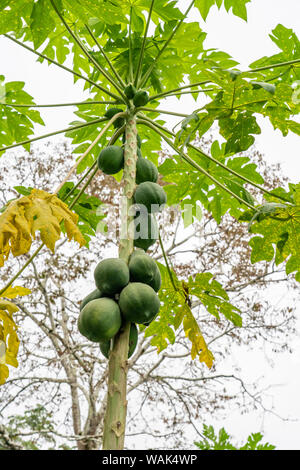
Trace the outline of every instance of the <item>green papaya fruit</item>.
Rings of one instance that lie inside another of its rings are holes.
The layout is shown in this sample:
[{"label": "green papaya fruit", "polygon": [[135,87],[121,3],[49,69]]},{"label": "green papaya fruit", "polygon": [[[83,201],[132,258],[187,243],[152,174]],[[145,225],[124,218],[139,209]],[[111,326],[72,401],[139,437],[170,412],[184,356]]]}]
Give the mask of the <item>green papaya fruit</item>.
[{"label": "green papaya fruit", "polygon": [[[123,112],[123,110],[119,108],[112,107],[108,109],[104,115],[106,117],[110,120],[112,117],[121,112]],[[123,126],[125,122],[125,120],[123,117],[119,117],[114,123],[114,128],[119,128]]]},{"label": "green papaya fruit", "polygon": [[128,99],[133,99],[136,93],[136,89],[134,85],[131,83],[124,88],[124,93]]},{"label": "green papaya fruit", "polygon": [[145,206],[148,212],[156,212],[160,211],[162,206],[167,203],[167,197],[165,192],[163,188],[158,184],[154,182],[147,181],[138,185],[135,192],[134,196],[134,200],[136,204],[140,205]]},{"label": "green papaya fruit", "polygon": [[124,168],[124,151],[122,147],[114,145],[110,146],[106,146],[100,153],[97,160],[98,168],[106,174],[110,175],[118,173],[122,169]]},{"label": "green papaya fruit", "polygon": [[141,107],[146,106],[149,100],[149,95],[147,91],[143,90],[138,90],[140,91],[137,91],[133,99],[133,104],[137,107]]},{"label": "green papaya fruit", "polygon": [[134,246],[143,250],[147,252],[148,248],[156,242],[158,238],[158,226],[156,220],[152,214],[149,214],[143,212],[137,213],[134,218]]},{"label": "green papaya fruit", "polygon": [[129,284],[121,291],[119,302],[119,306],[122,314],[125,319],[135,323],[143,323],[152,321],[159,311],[160,307],[160,301],[155,291],[148,285],[143,283],[134,282]]},{"label": "green papaya fruit", "polygon": [[83,309],[82,309],[78,318],[78,328],[80,333],[91,341],[94,342],[108,341],[117,333],[121,326],[122,319],[118,303],[109,298],[103,297],[101,298],[92,300],[85,305]]},{"label": "green papaya fruit", "polygon": [[112,295],[120,293],[123,288],[128,284],[130,278],[128,265],[125,261],[119,258],[107,258],[98,263],[96,267],[94,272],[94,276],[96,287],[100,290],[106,295]]},{"label": "green papaya fruit", "polygon": [[[138,340],[138,331],[137,327],[135,323],[131,323],[129,336],[129,340],[128,357],[129,358],[132,356],[136,348]],[[102,353],[107,359],[109,358],[110,346],[110,341],[100,342],[100,349]]]},{"label": "green papaya fruit", "polygon": [[157,168],[151,161],[144,158],[138,158],[136,166],[136,183],[139,184],[143,183],[148,181],[156,183],[158,179],[158,172]]},{"label": "green papaya fruit", "polygon": [[135,255],[134,257],[130,257],[129,265],[130,279],[131,282],[139,282],[147,284],[152,287],[157,293],[161,286],[161,277],[159,269],[156,262],[149,256],[145,254]]}]

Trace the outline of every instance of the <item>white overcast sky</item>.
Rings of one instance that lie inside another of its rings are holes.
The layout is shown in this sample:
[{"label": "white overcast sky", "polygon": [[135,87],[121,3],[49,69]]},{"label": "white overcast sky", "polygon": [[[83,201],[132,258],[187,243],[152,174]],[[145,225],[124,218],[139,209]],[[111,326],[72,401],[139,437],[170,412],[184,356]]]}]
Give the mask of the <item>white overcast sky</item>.
[{"label": "white overcast sky", "polygon": [[[249,370],[248,381],[255,380],[258,376],[265,377],[267,383],[279,385],[270,392],[270,399],[279,414],[286,417],[291,417],[295,421],[283,422],[274,416],[266,415],[263,420],[261,415],[253,413],[249,416],[232,413],[231,417],[221,422],[215,421],[216,427],[225,426],[229,432],[242,439],[253,431],[263,431],[267,440],[282,449],[300,449],[300,402],[299,398],[300,380],[299,336],[295,342],[295,353],[291,355],[287,354],[280,356],[272,368],[267,359],[266,351],[259,351],[255,354],[237,350],[228,360],[243,367],[247,360]],[[229,53],[241,64],[241,69],[246,69],[251,62],[263,56],[277,53],[278,49],[268,36],[271,31],[279,23],[294,30],[300,38],[300,0],[252,0],[248,7],[248,23],[222,10],[213,7],[205,24],[194,11],[190,19],[200,20],[203,28],[208,34],[205,46],[218,48]],[[72,76],[59,68],[37,63],[35,56],[4,38],[0,38],[0,74],[4,75],[7,81],[18,80],[26,82],[26,89],[34,98],[37,104],[79,101],[87,97],[81,90],[81,81],[74,86]],[[299,137],[291,133],[284,138],[279,130],[275,131],[265,120],[262,124],[262,134],[256,139],[256,145],[270,163],[281,162],[284,173],[294,182],[300,181],[300,152]],[[36,126],[36,136],[68,126],[73,117],[71,108],[41,109],[42,115],[46,123],[46,127]],[[173,99],[168,102],[180,112],[188,113],[200,106],[192,100],[185,97],[183,102]],[[184,0],[179,3],[185,7],[189,2]],[[170,125],[175,121],[170,120]]]}]

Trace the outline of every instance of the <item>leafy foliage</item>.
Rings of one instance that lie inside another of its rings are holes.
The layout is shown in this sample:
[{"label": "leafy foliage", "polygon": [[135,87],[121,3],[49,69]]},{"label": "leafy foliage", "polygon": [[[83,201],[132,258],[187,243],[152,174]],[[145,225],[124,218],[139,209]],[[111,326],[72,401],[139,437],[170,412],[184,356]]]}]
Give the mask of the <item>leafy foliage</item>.
[{"label": "leafy foliage", "polygon": [[[53,423],[52,414],[47,411],[43,405],[38,404],[35,408],[26,410],[23,415],[19,415],[11,416],[8,420],[8,424],[6,428],[6,432],[10,439],[13,445],[17,445],[22,446],[22,449],[27,450],[40,450],[39,441],[42,440],[53,445],[52,446],[51,450],[54,449],[55,440],[52,434],[55,428]],[[0,450],[8,450],[6,441],[0,437]],[[29,437],[25,438],[20,436],[21,433],[28,434]]]},{"label": "leafy foliage", "polygon": [[146,337],[152,336],[151,344],[157,347],[159,353],[167,347],[168,341],[173,345],[175,342],[175,332],[182,324],[186,335],[192,343],[191,355],[193,359],[198,356],[200,362],[204,362],[211,369],[213,362],[213,356],[206,344],[198,324],[194,317],[189,304],[187,301],[186,293],[181,282],[177,278],[172,270],[172,283],[165,265],[159,264],[162,280],[162,285],[159,293],[159,297],[162,305],[159,312],[159,316],[146,328],[145,333]]},{"label": "leafy foliage", "polygon": [[270,57],[263,57],[257,60],[250,65],[251,69],[266,67],[266,69],[261,71],[260,74],[264,77],[264,81],[278,81],[291,84],[296,80],[300,78],[300,70],[299,66],[291,64],[286,65],[279,68],[278,73],[275,73],[275,70],[266,66],[278,63],[284,63],[299,58],[299,49],[300,45],[298,37],[292,29],[288,28],[281,24],[278,24],[272,31],[270,35],[271,40],[273,41],[280,50],[280,52]]},{"label": "leafy foliage", "polygon": [[259,82],[247,79],[247,73],[232,74],[232,72],[216,68],[212,70],[207,70],[202,72],[201,76],[218,86],[215,95],[212,100],[198,112],[194,111],[187,124],[186,119],[182,124],[183,130],[179,131],[177,138],[178,144],[185,145],[196,137],[196,135],[202,136],[213,124],[217,119],[221,136],[226,139],[226,154],[235,154],[246,150],[253,145],[255,140],[254,135],[262,133],[255,115],[260,114],[264,117],[268,118],[275,129],[280,129],[283,135],[287,135],[289,130],[299,135],[300,128],[297,122],[290,118],[300,112],[300,106],[294,103],[294,91],[291,85],[280,81],[275,85],[263,81]]},{"label": "leafy foliage", "polygon": [[237,16],[247,21],[247,13],[246,4],[252,0],[197,0],[194,5],[197,6],[204,20],[206,19],[210,10],[213,6],[217,6],[220,9],[223,4],[227,11],[232,9],[232,13]]},{"label": "leafy foliage", "polygon": [[[1,121],[0,144],[0,152],[2,147],[7,146],[13,143],[27,140],[34,131],[34,124],[37,123],[41,125],[45,125],[38,111],[33,109],[14,107],[14,104],[34,104],[33,99],[28,93],[24,91],[24,82],[6,82],[4,77],[0,75],[0,89],[2,92],[0,98],[0,117]],[[30,146],[25,144],[24,147],[28,150]]]},{"label": "leafy foliage", "polygon": [[168,341],[173,345],[175,341],[175,331],[182,325],[186,335],[192,344],[191,355],[192,359],[199,358],[200,362],[204,362],[211,369],[214,360],[213,355],[208,348],[204,339],[197,321],[192,311],[192,299],[196,299],[203,305],[205,309],[219,320],[221,314],[235,325],[240,326],[242,325],[239,309],[230,304],[228,296],[226,292],[218,282],[214,280],[212,274],[208,273],[197,274],[194,279],[190,277],[187,282],[178,279],[174,271],[169,271],[164,265],[159,264],[162,277],[162,286],[159,292],[159,296],[162,304],[158,317],[147,328],[145,332],[145,336],[153,336],[151,344],[157,347],[159,352],[167,347]]},{"label": "leafy foliage", "polygon": [[[231,191],[233,195],[228,194],[225,190],[215,184],[206,176],[196,169],[191,167],[187,162],[177,157],[176,160],[167,159],[158,169],[163,176],[163,180],[170,184],[165,187],[168,197],[168,205],[177,204],[179,200],[183,210],[188,203],[195,207],[198,201],[206,209],[211,212],[216,221],[219,223],[222,217],[227,211],[233,216],[238,218],[241,214],[242,204],[233,196],[236,195],[248,203],[254,203],[253,198],[245,187],[246,183],[237,176],[233,175],[229,175],[227,170],[208,160],[193,149],[191,149],[188,154],[205,170]],[[211,154],[216,160],[235,172],[240,175],[247,178],[254,183],[262,183],[263,179],[257,171],[256,165],[252,162],[248,156],[236,156],[226,155],[225,150],[226,143],[220,147],[216,140],[211,147]]]},{"label": "leafy foliage", "polygon": [[35,237],[35,232],[40,231],[42,241],[53,253],[56,241],[60,238],[61,230],[61,225],[62,221],[69,240],[73,239],[83,246],[86,242],[79,230],[77,226],[78,216],[70,211],[65,203],[62,202],[56,195],[52,195],[44,191],[33,189],[29,196],[25,196],[9,203],[0,217],[0,266],[3,266],[4,260],[8,258],[10,252],[15,256],[19,256],[28,252]]},{"label": "leafy foliage", "polygon": [[[285,194],[286,199],[291,201],[293,204],[277,204],[275,198],[269,197],[270,202],[264,206],[260,211],[255,214],[255,218],[251,224],[249,231],[254,234],[259,234],[250,240],[250,245],[252,249],[251,260],[254,263],[263,260],[271,261],[274,259],[277,266],[286,260],[286,273],[289,274],[296,271],[296,279],[300,282],[300,184],[295,185],[290,185],[290,192]],[[242,218],[242,220],[249,219],[251,214],[247,212]]]},{"label": "leafy foliage", "polygon": [[231,441],[231,437],[224,428],[221,428],[217,434],[212,425],[208,426],[204,424],[202,432],[203,438],[200,442],[195,442],[195,445],[201,450],[252,450],[250,451],[259,450],[274,450],[276,447],[268,443],[262,444],[263,435],[260,433],[252,433],[248,438],[245,444],[238,446]]},{"label": "leafy foliage", "polygon": [[[81,193],[80,198],[74,205],[72,209],[78,216],[78,228],[86,241],[86,245],[88,248],[88,243],[93,235],[94,237],[97,229],[98,223],[106,217],[101,213],[101,207],[102,203],[99,198],[93,197],[95,196],[90,196],[85,193]],[[81,190],[77,189],[73,190],[74,186],[74,183],[66,182],[63,186],[59,192],[58,197],[69,205],[73,203],[78,196]],[[72,194],[68,195],[72,190]]]},{"label": "leafy foliage", "polygon": [[29,289],[16,286],[17,287],[10,287],[3,292],[0,296],[0,385],[4,384],[9,375],[8,365],[15,367],[18,367],[17,357],[19,346],[19,339],[17,333],[17,326],[13,318],[13,314],[19,310],[16,305],[7,299],[13,299],[18,296],[22,296],[30,294],[31,291]]},{"label": "leafy foliage", "polygon": [[[100,199],[89,195],[74,188],[74,183],[70,182],[66,182],[59,191],[57,195],[59,198],[69,206],[72,204],[72,209],[78,216],[77,226],[86,241],[86,246],[88,249],[88,244],[92,236],[95,236],[99,222],[106,217],[101,212],[101,207],[102,203]],[[13,188],[20,194],[24,196],[29,196],[33,189],[32,187],[16,186]],[[79,198],[79,193],[80,195],[80,201]],[[63,226],[62,229],[64,231]]]}]

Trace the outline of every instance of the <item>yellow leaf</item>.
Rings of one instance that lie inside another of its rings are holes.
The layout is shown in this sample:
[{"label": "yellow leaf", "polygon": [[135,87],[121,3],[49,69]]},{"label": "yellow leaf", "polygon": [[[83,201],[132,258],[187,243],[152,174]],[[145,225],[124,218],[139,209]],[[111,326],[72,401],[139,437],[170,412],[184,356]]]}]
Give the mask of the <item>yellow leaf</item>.
[{"label": "yellow leaf", "polygon": [[4,384],[9,375],[9,370],[7,365],[18,367],[17,357],[19,346],[19,339],[17,333],[18,326],[16,324],[13,318],[14,313],[20,309],[12,302],[3,298],[4,297],[13,299],[17,296],[21,296],[29,294],[31,290],[17,286],[15,287],[9,287],[0,297],[0,385]]},{"label": "yellow leaf", "polygon": [[30,289],[18,286],[14,286],[16,287],[9,286],[0,296],[1,297],[3,297],[12,299],[18,296],[23,296],[28,295],[32,292],[31,291]]},{"label": "yellow leaf", "polygon": [[194,317],[190,308],[186,303],[184,310],[183,327],[186,335],[192,343],[191,356],[193,360],[198,356],[200,362],[204,362],[209,369],[213,366],[214,356],[208,348],[202,334],[198,324]]},{"label": "yellow leaf", "polygon": [[[0,364],[5,364],[6,349],[6,345],[2,339],[0,339]],[[2,337],[1,330],[0,332],[0,338]]]},{"label": "yellow leaf", "polygon": [[0,385],[3,385],[6,381],[9,375],[9,370],[7,366],[0,363]]},{"label": "yellow leaf", "polygon": [[14,257],[27,253],[30,249],[32,242],[36,236],[36,232],[39,231],[42,240],[49,249],[54,253],[55,244],[61,236],[61,223],[63,222],[69,240],[76,240],[82,247],[86,242],[77,225],[78,220],[78,216],[70,210],[67,205],[60,200],[56,195],[50,194],[44,191],[33,189],[30,195],[13,201],[9,203],[6,209],[0,217],[0,266],[3,266],[11,251]]},{"label": "yellow leaf", "polygon": [[14,367],[18,367],[17,354],[18,354],[19,346],[19,340],[16,331],[11,331],[7,341],[8,345],[6,352],[6,364],[10,365]]},{"label": "yellow leaf", "polygon": [[11,315],[17,311],[18,311],[18,307],[16,305],[9,301],[2,299],[0,299],[0,314],[1,316],[1,311],[3,311],[7,310],[9,313]]}]

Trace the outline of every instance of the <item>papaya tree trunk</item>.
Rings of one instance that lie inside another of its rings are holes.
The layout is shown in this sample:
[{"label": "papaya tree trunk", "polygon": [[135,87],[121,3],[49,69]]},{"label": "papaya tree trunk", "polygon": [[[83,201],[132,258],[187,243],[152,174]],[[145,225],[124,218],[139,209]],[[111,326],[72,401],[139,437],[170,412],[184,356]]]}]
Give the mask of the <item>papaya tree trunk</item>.
[{"label": "papaya tree trunk", "polygon": [[[130,326],[130,322],[126,322],[115,337],[113,346],[109,357],[108,388],[106,412],[104,421],[103,438],[103,450],[122,450],[124,446],[124,442],[126,422],[127,404],[126,392],[127,386],[128,358],[128,350]],[[134,237],[132,219],[134,218],[129,213],[129,209],[133,202],[133,196],[135,188],[136,161],[137,159],[137,139],[136,118],[129,110],[125,132],[126,136],[124,152],[124,168],[123,179],[124,189],[121,208],[121,223],[119,251],[119,257],[128,263],[129,257],[133,250]]]}]

